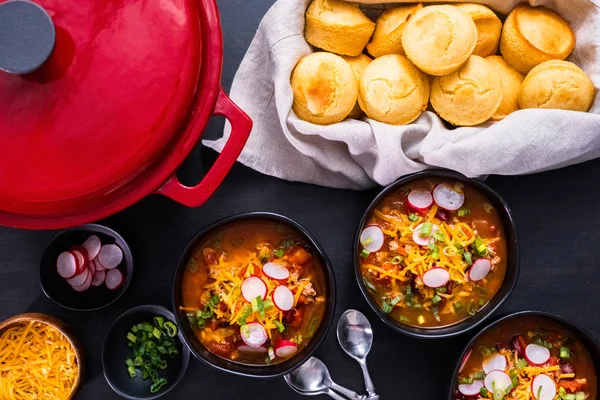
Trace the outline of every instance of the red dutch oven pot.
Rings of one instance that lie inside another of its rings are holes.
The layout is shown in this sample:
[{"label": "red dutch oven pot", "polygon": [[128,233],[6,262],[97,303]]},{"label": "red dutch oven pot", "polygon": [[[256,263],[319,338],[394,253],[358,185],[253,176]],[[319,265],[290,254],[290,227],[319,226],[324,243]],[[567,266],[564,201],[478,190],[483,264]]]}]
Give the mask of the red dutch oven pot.
[{"label": "red dutch oven pot", "polygon": [[[131,205],[151,193],[159,193],[189,207],[201,206],[221,183],[242,150],[252,126],[251,120],[225,94],[220,85],[223,49],[220,24],[215,0],[35,0],[51,19],[53,45],[49,57],[37,70],[25,74],[0,71],[0,225],[33,229],[50,229],[82,224],[109,216]],[[191,188],[181,185],[174,173],[198,142],[212,114],[224,115],[232,124],[232,133],[226,146],[200,184]],[[0,11],[8,2],[0,0]],[[42,38],[31,45],[43,43]]]}]

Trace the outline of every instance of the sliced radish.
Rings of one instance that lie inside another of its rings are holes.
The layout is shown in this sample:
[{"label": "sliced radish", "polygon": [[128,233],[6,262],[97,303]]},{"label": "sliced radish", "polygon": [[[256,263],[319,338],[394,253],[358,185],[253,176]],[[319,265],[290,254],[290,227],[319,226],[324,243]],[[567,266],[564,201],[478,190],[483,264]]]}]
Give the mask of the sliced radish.
[{"label": "sliced radish", "polygon": [[264,354],[268,352],[267,348],[263,347],[265,346],[254,347],[246,345],[241,345],[237,347],[238,351],[244,352],[245,353]]},{"label": "sliced radish", "polygon": [[267,286],[263,280],[254,276],[246,278],[242,283],[241,288],[242,295],[246,301],[251,302],[253,298],[260,297],[263,301],[266,296],[267,292]]},{"label": "sliced radish", "polygon": [[294,295],[288,287],[281,285],[276,288],[273,292],[273,302],[276,307],[282,311],[288,311],[292,309],[294,304]]},{"label": "sliced radish", "polygon": [[114,244],[111,244],[102,246],[99,253],[97,257],[98,262],[106,269],[112,269],[117,267],[122,262],[123,258],[123,253],[120,247]]},{"label": "sliced radish", "polygon": [[472,347],[465,355],[462,360],[459,369],[459,373],[461,373],[469,359],[473,351]]},{"label": "sliced radish", "polygon": [[527,361],[531,364],[538,366],[542,365],[547,362],[550,358],[550,351],[546,347],[540,346],[536,344],[529,344],[525,350],[525,357]]},{"label": "sliced radish", "polygon": [[431,288],[437,288],[446,285],[450,278],[449,272],[443,268],[439,267],[434,267],[424,273],[422,277],[423,283],[427,286]]},{"label": "sliced radish", "polygon": [[290,274],[289,270],[284,266],[273,262],[269,262],[264,265],[262,269],[263,273],[268,277],[272,279],[281,281],[289,279]]},{"label": "sliced radish", "polygon": [[72,249],[69,252],[74,256],[77,262],[77,266],[78,272],[79,273],[83,272],[86,266],[85,258],[82,253],[76,250]]},{"label": "sliced radish", "polygon": [[538,400],[553,400],[555,397],[557,392],[555,383],[553,379],[547,375],[542,374],[535,377],[532,382],[531,386],[531,390],[534,397]]},{"label": "sliced radish", "polygon": [[111,269],[106,272],[105,282],[106,286],[109,290],[115,290],[119,288],[123,283],[124,279],[123,274],[117,269]]},{"label": "sliced radish", "polygon": [[98,265],[94,262],[88,262],[86,265],[87,267],[90,271],[93,276],[95,274],[97,270],[96,265]]},{"label": "sliced radish", "polygon": [[265,329],[260,323],[254,322],[245,325],[240,328],[241,337],[245,344],[251,347],[259,347],[263,345],[266,341],[268,337]]},{"label": "sliced radish", "polygon": [[382,230],[379,226],[374,225],[370,225],[363,229],[360,236],[360,243],[364,249],[370,252],[376,252],[380,250],[383,246],[384,242],[384,234]]},{"label": "sliced radish", "polygon": [[95,259],[100,251],[101,247],[101,242],[97,235],[92,235],[84,242],[82,246],[85,248],[88,254],[88,259],[91,260]]},{"label": "sliced radish", "polygon": [[288,340],[281,340],[276,344],[275,349],[275,354],[279,357],[284,358],[288,358],[295,354],[298,350],[298,348],[296,344],[295,343]]},{"label": "sliced radish", "polygon": [[96,287],[102,285],[105,281],[106,275],[106,271],[104,270],[100,271],[97,271],[93,276],[92,282],[91,285]]},{"label": "sliced radish", "polygon": [[57,271],[60,276],[66,279],[72,278],[76,275],[78,271],[76,257],[72,253],[68,252],[63,252],[58,256],[57,261]]},{"label": "sliced radish", "polygon": [[436,186],[433,191],[433,198],[436,204],[442,208],[449,211],[454,211],[458,209],[463,206],[465,199],[464,191],[461,191],[459,184],[452,185],[448,183],[443,183]]},{"label": "sliced radish", "polygon": [[483,361],[482,366],[483,370],[486,374],[492,372],[490,371],[499,370],[503,371],[506,369],[507,363],[506,357],[500,354],[496,354],[487,358]]},{"label": "sliced radish", "polygon": [[462,384],[458,385],[458,389],[460,393],[466,396],[476,396],[480,394],[480,390],[484,387],[484,381],[482,380],[475,380],[470,384]]},{"label": "sliced radish", "polygon": [[67,283],[72,286],[80,286],[84,284],[90,274],[90,273],[89,269],[85,268],[84,271],[67,280]]},{"label": "sliced radish", "polygon": [[75,252],[75,251],[80,253],[83,257],[84,261],[84,265],[92,259],[90,258],[87,250],[85,247],[77,245],[78,246],[72,246],[70,250],[70,251]]},{"label": "sliced radish", "polygon": [[503,371],[497,370],[488,373],[484,380],[484,385],[490,392],[494,393],[494,390],[499,390],[503,392],[509,387],[512,383],[510,376]]},{"label": "sliced radish", "polygon": [[91,273],[88,273],[87,277],[83,284],[79,286],[72,286],[73,290],[74,290],[77,292],[83,292],[89,289],[91,285],[93,278]]},{"label": "sliced radish", "polygon": [[475,261],[471,267],[469,271],[469,277],[471,281],[479,281],[483,279],[487,276],[491,269],[491,263],[488,259],[482,258]]},{"label": "sliced radish", "polygon": [[106,271],[106,268],[105,268],[99,263],[97,259],[96,259],[91,262],[92,263],[95,265],[96,271]]},{"label": "sliced radish", "polygon": [[432,223],[432,227],[430,235],[423,237],[420,235],[423,224],[421,224],[414,228],[412,238],[413,236],[413,241],[419,245],[423,246],[427,246],[434,232],[438,231],[440,229],[437,225],[433,224]]},{"label": "sliced radish", "polygon": [[407,198],[409,205],[414,209],[420,211],[424,211],[428,209],[432,206],[433,202],[433,197],[429,191],[421,190],[412,190],[409,194]]}]

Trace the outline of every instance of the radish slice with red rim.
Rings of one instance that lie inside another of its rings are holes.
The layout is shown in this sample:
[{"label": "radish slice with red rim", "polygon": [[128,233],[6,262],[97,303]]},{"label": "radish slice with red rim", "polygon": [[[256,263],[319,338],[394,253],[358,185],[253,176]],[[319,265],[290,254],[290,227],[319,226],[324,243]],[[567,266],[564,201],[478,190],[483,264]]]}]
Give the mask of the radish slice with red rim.
[{"label": "radish slice with red rim", "polygon": [[67,283],[72,286],[79,286],[83,285],[87,278],[90,273],[89,269],[85,268],[84,271],[73,277],[69,279],[67,279]]},{"label": "radish slice with red rim", "polygon": [[97,287],[97,286],[101,286],[105,281],[106,275],[106,271],[104,270],[100,271],[96,271],[96,272],[93,276],[92,282],[91,285]]},{"label": "radish slice with red rim", "polygon": [[112,269],[117,267],[122,262],[123,258],[123,252],[120,247],[114,244],[109,244],[101,247],[100,251],[97,258],[98,262],[106,269]]},{"label": "radish slice with red rim", "polygon": [[453,185],[446,183],[441,183],[436,186],[433,191],[433,198],[436,204],[440,207],[446,210],[451,211],[455,211],[462,207],[464,203],[465,199],[464,190],[464,185],[457,183]]},{"label": "radish slice with red rim", "polygon": [[485,376],[484,383],[485,387],[493,394],[495,389],[504,392],[512,383],[510,376],[503,371],[496,370],[490,372]]},{"label": "radish slice with red rim", "polygon": [[92,259],[90,258],[87,250],[85,247],[78,245],[70,247],[72,248],[69,250],[73,252],[75,251],[79,252],[83,257],[83,263],[86,264]]},{"label": "radish slice with red rim", "polygon": [[78,273],[77,262],[76,257],[70,252],[63,252],[58,256],[57,261],[57,271],[59,275],[63,278],[68,279],[72,278]]},{"label": "radish slice with red rim", "polygon": [[284,311],[288,311],[292,309],[294,304],[294,295],[288,287],[284,286],[278,286],[273,292],[273,303],[279,310]]},{"label": "radish slice with red rim", "polygon": [[292,356],[297,353],[298,349],[297,345],[295,343],[288,340],[280,340],[275,347],[275,352],[276,356],[283,358],[288,358]]},{"label": "radish slice with red rim", "polygon": [[545,347],[535,344],[529,344],[525,350],[525,357],[528,362],[533,365],[540,366],[547,362],[550,358],[550,351]]},{"label": "radish slice with red rim", "polygon": [[87,267],[90,271],[93,276],[95,274],[97,270],[96,265],[96,263],[92,262],[90,262],[86,264]]},{"label": "radish slice with red rim", "polygon": [[106,272],[105,282],[106,286],[109,290],[115,290],[119,288],[123,284],[124,278],[122,272],[117,269],[111,269]]},{"label": "radish slice with red rim", "polygon": [[85,248],[88,254],[88,259],[91,260],[95,259],[99,253],[101,248],[101,242],[97,235],[92,235],[84,242],[82,246]]},{"label": "radish slice with red rim", "polygon": [[432,194],[428,191],[422,190],[413,190],[408,194],[407,198],[409,205],[414,209],[420,211],[424,211],[428,209],[432,206],[433,202],[433,198]]},{"label": "radish slice with red rim", "polygon": [[77,292],[83,292],[89,289],[93,280],[93,278],[92,274],[88,272],[87,278],[86,279],[82,285],[78,286],[72,286],[73,290],[74,290]]},{"label": "radish slice with red rim", "polygon": [[105,268],[99,263],[97,259],[96,259],[91,262],[94,264],[95,264],[96,271],[106,271],[106,268]]},{"label": "radish slice with red rim", "polygon": [[471,267],[469,271],[469,277],[471,281],[479,281],[483,279],[488,275],[491,270],[491,263],[488,259],[482,258],[475,261]]},{"label": "radish slice with red rim", "polygon": [[384,234],[382,230],[379,226],[374,225],[370,225],[363,229],[360,236],[360,243],[364,249],[370,252],[376,252],[380,250],[383,246],[384,242]]},{"label": "radish slice with red rim", "polygon": [[505,370],[507,365],[507,361],[505,356],[500,354],[495,354],[483,360],[482,366],[483,370],[486,374],[492,371],[497,370]]},{"label": "radish slice with red rim", "polygon": [[246,278],[242,283],[241,288],[242,295],[246,301],[251,302],[255,297],[260,297],[262,301],[266,297],[267,291],[267,286],[263,280],[254,276]]},{"label": "radish slice with red rim", "polygon": [[252,322],[247,324],[240,327],[240,332],[242,339],[247,346],[254,347],[259,347],[263,345],[266,341],[268,337],[265,328],[261,324],[256,322]]},{"label": "radish slice with red rim", "polygon": [[422,277],[423,283],[427,286],[431,288],[438,288],[446,285],[450,278],[450,274],[446,269],[439,267],[434,267],[424,273]]},{"label": "radish slice with red rim", "polygon": [[531,390],[533,395],[536,400],[553,400],[555,397],[557,392],[555,383],[553,379],[547,375],[542,374],[535,377],[532,382],[531,386]]},{"label": "radish slice with red rim", "polygon": [[429,244],[431,237],[432,236],[434,232],[439,231],[440,229],[437,225],[433,224],[432,223],[432,228],[430,233],[428,236],[424,237],[421,236],[421,230],[423,226],[426,223],[423,223],[414,228],[412,237],[414,242],[422,246],[426,246]]},{"label": "radish slice with red rim", "polygon": [[264,274],[271,279],[277,280],[281,281],[289,279],[290,274],[289,270],[285,266],[272,262],[268,262],[261,268]]},{"label": "radish slice with red rim", "polygon": [[484,387],[484,381],[482,380],[475,380],[470,384],[462,384],[458,385],[458,388],[459,392],[465,396],[477,396],[480,394],[480,390]]},{"label": "radish slice with red rim", "polygon": [[263,354],[265,354],[269,351],[264,346],[254,347],[246,345],[241,345],[237,347],[238,351],[246,353]]},{"label": "radish slice with red rim", "polygon": [[79,273],[83,272],[86,266],[85,258],[84,258],[82,253],[76,250],[72,249],[69,251],[75,258],[77,263],[77,267],[78,273]]},{"label": "radish slice with red rim", "polygon": [[459,370],[458,372],[461,373],[469,359],[473,351],[472,347],[471,349],[468,350],[468,351],[463,358],[460,365]]}]

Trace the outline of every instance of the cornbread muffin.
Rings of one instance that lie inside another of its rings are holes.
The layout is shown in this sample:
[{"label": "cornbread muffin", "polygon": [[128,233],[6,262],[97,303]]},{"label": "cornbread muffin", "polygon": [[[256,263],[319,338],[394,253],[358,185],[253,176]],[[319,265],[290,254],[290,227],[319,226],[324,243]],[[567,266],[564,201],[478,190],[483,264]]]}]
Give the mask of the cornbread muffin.
[{"label": "cornbread muffin", "polygon": [[[372,60],[370,57],[364,54],[362,54],[356,57],[343,56],[343,59],[349,64],[353,71],[356,77],[358,83],[362,74],[367,66]],[[357,101],[353,109],[348,116],[349,118],[360,119],[364,114]]]},{"label": "cornbread muffin", "polygon": [[463,11],[451,5],[434,5],[418,10],[407,22],[402,35],[402,45],[407,57],[421,70],[431,75],[438,76],[449,74],[459,69],[467,60],[477,45],[477,28],[471,17]]},{"label": "cornbread muffin", "polygon": [[313,0],[306,12],[305,37],[308,43],[321,49],[342,55],[357,56],[362,53],[375,28],[375,24],[360,10],[358,4],[337,0]]},{"label": "cornbread muffin", "polygon": [[429,95],[429,85],[427,77],[404,56],[394,54],[382,56],[374,60],[367,66],[360,79],[359,86],[359,104],[369,118],[382,122],[394,125],[403,125],[414,121],[427,107]]},{"label": "cornbread muffin", "polygon": [[358,84],[352,69],[344,59],[334,54],[323,52],[316,52],[302,58],[292,72],[291,81],[294,97],[292,109],[300,119],[317,124],[325,125],[339,122],[346,118],[353,108],[357,100]]},{"label": "cornbread muffin", "polygon": [[593,103],[595,92],[594,85],[584,71],[574,64],[570,62],[559,60],[552,60],[543,63],[533,68],[526,77],[522,85],[519,97],[520,108],[537,108],[560,109],[587,112]]},{"label": "cornbread muffin", "polygon": [[431,103],[436,112],[445,120],[457,126],[472,126],[485,122],[494,114],[501,104],[503,94],[502,81],[500,75],[492,63],[479,56],[471,56],[463,67],[450,75],[434,78],[431,89]]},{"label": "cornbread muffin", "polygon": [[367,51],[374,57],[390,54],[398,54],[405,55],[402,45],[402,34],[405,25],[409,18],[417,11],[423,8],[422,3],[414,5],[404,5],[386,10],[381,14],[376,23],[376,27],[370,42],[367,45]]},{"label": "cornbread muffin", "polygon": [[499,44],[502,27],[502,23],[495,13],[489,8],[481,4],[467,3],[462,3],[454,5],[468,14],[469,14],[475,23],[477,30],[477,43],[473,54],[483,57],[486,57],[497,53]]},{"label": "cornbread muffin", "polygon": [[563,60],[569,56],[575,45],[575,36],[568,23],[556,13],[544,7],[533,7],[523,2],[513,10],[506,19],[500,42],[500,50],[506,61],[519,72],[526,74],[534,67],[543,62],[554,59]]},{"label": "cornbread muffin", "polygon": [[490,56],[485,59],[493,64],[500,75],[503,87],[503,96],[501,104],[491,119],[494,120],[501,120],[513,112],[519,110],[519,94],[524,77],[524,75],[515,70],[500,56]]}]

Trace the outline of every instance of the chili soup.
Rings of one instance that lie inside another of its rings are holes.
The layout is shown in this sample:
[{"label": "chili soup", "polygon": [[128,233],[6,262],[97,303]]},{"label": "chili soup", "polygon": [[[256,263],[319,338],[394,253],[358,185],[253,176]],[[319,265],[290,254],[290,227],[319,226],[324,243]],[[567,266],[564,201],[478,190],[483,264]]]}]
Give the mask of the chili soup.
[{"label": "chili soup", "polygon": [[389,193],[379,202],[367,217],[359,238],[358,257],[362,279],[369,294],[382,311],[401,323],[421,328],[438,328],[453,325],[469,318],[487,305],[501,286],[507,270],[507,250],[505,234],[500,214],[483,194],[471,186],[449,178],[433,177],[413,180]]},{"label": "chili soup", "polygon": [[271,220],[243,220],[226,225],[200,242],[192,254],[183,275],[182,305],[194,333],[207,350],[216,355],[241,364],[258,365],[270,365],[282,362],[306,347],[321,324],[326,306],[324,268],[315,252],[301,234],[287,226]]},{"label": "chili soup", "polygon": [[536,315],[524,315],[504,320],[487,330],[476,340],[474,345],[466,354],[460,366],[453,398],[459,400],[477,398],[496,400],[595,400],[597,395],[597,382],[594,364],[589,352],[577,337],[554,320]]}]

